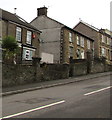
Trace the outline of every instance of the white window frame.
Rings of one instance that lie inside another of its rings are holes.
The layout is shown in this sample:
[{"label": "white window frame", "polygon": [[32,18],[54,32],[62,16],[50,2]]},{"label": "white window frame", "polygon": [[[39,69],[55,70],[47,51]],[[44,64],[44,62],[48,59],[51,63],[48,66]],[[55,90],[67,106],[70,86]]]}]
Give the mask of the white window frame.
[{"label": "white window frame", "polygon": [[69,32],[69,42],[73,42],[73,39],[72,34],[73,33]]},{"label": "white window frame", "polygon": [[106,36],[102,35],[101,36],[102,43],[105,43],[105,37]]},{"label": "white window frame", "polygon": [[101,55],[105,57],[106,55],[106,49],[103,47],[101,47]]},{"label": "white window frame", "polygon": [[20,42],[21,42],[21,35],[22,29],[20,27],[16,27],[16,40]]},{"label": "white window frame", "polygon": [[76,36],[77,44],[78,45],[80,45],[80,40],[78,35]]},{"label": "white window frame", "polygon": [[91,41],[87,40],[87,48],[90,49],[90,42]]},{"label": "white window frame", "polygon": [[27,35],[26,42],[27,44],[31,44],[32,36],[32,32],[31,31],[27,31]]},{"label": "white window frame", "polygon": [[84,59],[85,57],[85,55],[84,50],[80,49],[77,49],[76,54],[78,55],[77,58],[78,59]]},{"label": "white window frame", "polygon": [[23,60],[32,60],[33,55],[32,57],[33,53],[32,55],[32,50],[30,50],[25,48],[25,50],[23,47]]},{"label": "white window frame", "polygon": [[73,47],[74,48],[73,46],[69,46],[69,57],[73,57],[73,52],[74,54],[73,50],[74,51]]},{"label": "white window frame", "polygon": [[81,50],[81,59],[84,59],[85,58],[84,54],[84,50]]},{"label": "white window frame", "polygon": [[84,37],[81,36],[80,39],[80,43],[81,47],[84,47]]},{"label": "white window frame", "polygon": [[110,45],[111,41],[110,43],[111,40],[108,36],[107,39],[107,45]]}]

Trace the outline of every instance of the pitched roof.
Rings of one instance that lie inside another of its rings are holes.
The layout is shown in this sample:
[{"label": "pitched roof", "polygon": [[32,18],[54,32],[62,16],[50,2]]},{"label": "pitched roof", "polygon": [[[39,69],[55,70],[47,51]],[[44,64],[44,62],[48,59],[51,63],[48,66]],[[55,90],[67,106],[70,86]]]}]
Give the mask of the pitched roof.
[{"label": "pitched roof", "polygon": [[84,34],[79,31],[77,31],[65,25],[64,24],[57,21],[49,17],[46,17],[60,24],[60,25],[64,25],[62,26],[68,29],[81,35],[93,41],[95,41],[93,39]]},{"label": "pitched roof", "polygon": [[[81,35],[93,41],[95,40],[89,37],[84,34],[82,34],[82,33],[71,28],[67,26],[60,22],[58,22],[58,21],[51,18],[47,16],[43,15],[44,16],[53,21],[63,26],[63,27],[68,29]],[[37,17],[30,22],[31,23],[37,19],[39,18]]]},{"label": "pitched roof", "polygon": [[74,29],[81,23],[85,25],[94,30],[98,32],[99,30],[99,29],[85,22],[81,20],[73,29]]},{"label": "pitched roof", "polygon": [[13,22],[17,24],[19,24],[23,26],[31,29],[40,33],[42,32],[40,31],[36,28],[31,25],[23,19],[17,15],[9,12],[2,9],[1,8],[2,12],[2,19],[5,20]]}]

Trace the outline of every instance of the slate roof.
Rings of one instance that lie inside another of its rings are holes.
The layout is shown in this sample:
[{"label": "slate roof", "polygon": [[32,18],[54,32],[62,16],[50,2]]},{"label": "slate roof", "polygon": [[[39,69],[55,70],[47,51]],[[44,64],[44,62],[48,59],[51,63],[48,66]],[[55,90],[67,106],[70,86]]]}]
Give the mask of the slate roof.
[{"label": "slate roof", "polygon": [[[79,32],[80,31],[76,30],[76,27],[81,24],[83,24],[96,31],[97,32],[99,32],[109,37],[111,37],[111,35],[107,34],[104,30],[106,29],[99,29],[83,21],[80,21],[73,29]],[[112,33],[111,30],[110,33]],[[103,30],[103,31],[102,32],[102,30]],[[89,37],[89,36],[88,35],[88,37]]]},{"label": "slate roof", "polygon": [[[66,28],[70,30],[83,36],[84,37],[85,37],[93,41],[95,40],[93,39],[90,37],[89,37],[86,35],[82,33],[71,28],[58,21],[51,18],[47,16],[43,15],[45,17],[59,24],[63,26],[63,28]],[[40,17],[39,15],[38,17],[37,17],[30,22],[31,23]]]},{"label": "slate roof", "polygon": [[81,20],[73,29],[74,29],[81,23],[85,25],[94,30],[98,32],[99,30],[99,29],[85,22]]},{"label": "slate roof", "polygon": [[31,24],[27,22],[23,19],[17,15],[9,12],[2,9],[1,8],[2,12],[2,19],[4,20],[13,22],[19,24],[23,26],[31,29],[40,33],[42,32],[40,31],[36,28],[31,25]]}]

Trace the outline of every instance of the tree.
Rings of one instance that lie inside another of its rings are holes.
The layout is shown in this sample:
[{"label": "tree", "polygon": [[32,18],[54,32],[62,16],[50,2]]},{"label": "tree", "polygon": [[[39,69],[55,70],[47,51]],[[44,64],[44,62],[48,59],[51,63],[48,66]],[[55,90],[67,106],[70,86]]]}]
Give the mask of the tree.
[{"label": "tree", "polygon": [[9,37],[5,37],[2,41],[3,55],[4,53],[3,58],[9,60],[13,59],[13,63],[15,58],[15,57],[19,51],[18,52],[19,48],[17,42],[15,38],[11,36],[7,36]]}]

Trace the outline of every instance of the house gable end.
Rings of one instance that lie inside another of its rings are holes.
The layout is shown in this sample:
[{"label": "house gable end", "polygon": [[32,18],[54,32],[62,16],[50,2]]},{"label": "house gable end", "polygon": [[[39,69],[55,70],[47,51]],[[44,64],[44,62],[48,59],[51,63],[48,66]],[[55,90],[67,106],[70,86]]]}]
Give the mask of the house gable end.
[{"label": "house gable end", "polygon": [[42,16],[37,17],[29,23],[31,23],[31,25],[32,25],[39,29],[40,30],[47,29],[60,28],[64,26],[64,25],[56,21],[51,18],[48,17],[44,15]]},{"label": "house gable end", "polygon": [[76,31],[81,33],[82,34],[83,34],[88,37],[94,40],[97,39],[97,35],[99,31],[98,31],[87,25],[81,22],[79,22],[73,29]]}]

